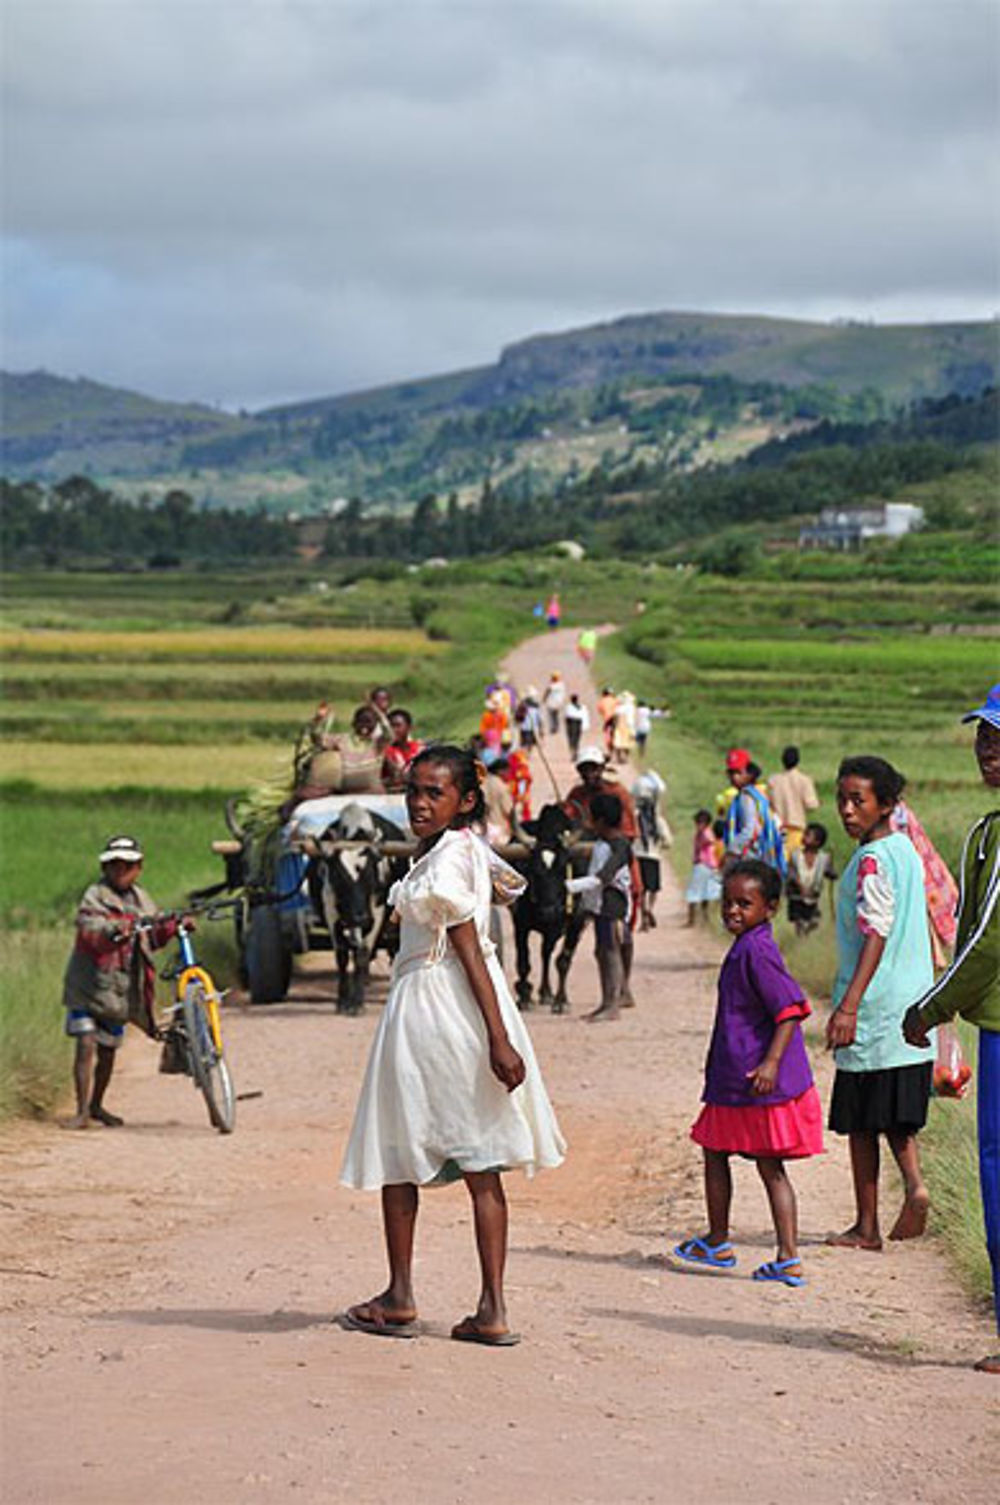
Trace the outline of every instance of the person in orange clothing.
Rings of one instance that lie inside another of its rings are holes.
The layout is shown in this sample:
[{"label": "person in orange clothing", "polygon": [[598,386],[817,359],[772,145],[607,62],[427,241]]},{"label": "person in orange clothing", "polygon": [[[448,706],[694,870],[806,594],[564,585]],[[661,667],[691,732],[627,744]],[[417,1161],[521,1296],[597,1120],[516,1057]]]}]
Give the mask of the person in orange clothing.
[{"label": "person in orange clothing", "polygon": [[597,708],[598,720],[602,730],[606,749],[610,752],[618,705],[618,697],[610,687],[605,687],[597,700]]},{"label": "person in orange clothing", "polygon": [[480,720],[479,729],[485,748],[498,753],[510,740],[510,724],[500,696],[494,693],[487,696],[485,707]]},{"label": "person in orange clothing", "polygon": [[570,790],[562,804],[563,811],[588,832],[592,831],[591,802],[597,793],[611,793],[621,800],[622,808],[621,832],[630,842],[638,836],[638,827],[634,804],[630,794],[615,780],[608,778],[606,771],[606,755],[596,744],[582,748],[575,762],[580,780]]},{"label": "person in orange clothing", "polygon": [[528,754],[519,748],[508,751],[506,755],[507,769],[503,775],[512,793],[516,818],[522,822],[531,819],[531,799],[532,777]]}]

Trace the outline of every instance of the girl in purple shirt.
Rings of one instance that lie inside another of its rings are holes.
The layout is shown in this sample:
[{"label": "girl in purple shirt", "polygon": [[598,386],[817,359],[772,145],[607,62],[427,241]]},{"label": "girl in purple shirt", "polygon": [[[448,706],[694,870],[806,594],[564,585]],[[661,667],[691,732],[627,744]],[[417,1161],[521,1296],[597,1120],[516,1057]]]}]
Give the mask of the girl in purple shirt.
[{"label": "girl in purple shirt", "polygon": [[728,1237],[732,1190],[730,1156],[735,1153],[754,1160],[768,1195],[777,1238],[777,1256],[754,1270],[753,1279],[800,1287],[805,1282],[797,1246],[797,1206],[784,1161],[822,1153],[822,1113],[799,1024],[811,1012],[799,984],[790,976],[772,934],[770,923],[780,903],[781,879],[776,869],[756,859],[736,861],[725,876],[722,905],[723,922],[734,938],[720,973],[716,1016],[707,1060],[703,1107],[690,1133],[703,1150],[709,1231],[702,1237],[688,1237],[673,1250],[682,1259],[716,1268],[731,1268],[737,1261]]}]

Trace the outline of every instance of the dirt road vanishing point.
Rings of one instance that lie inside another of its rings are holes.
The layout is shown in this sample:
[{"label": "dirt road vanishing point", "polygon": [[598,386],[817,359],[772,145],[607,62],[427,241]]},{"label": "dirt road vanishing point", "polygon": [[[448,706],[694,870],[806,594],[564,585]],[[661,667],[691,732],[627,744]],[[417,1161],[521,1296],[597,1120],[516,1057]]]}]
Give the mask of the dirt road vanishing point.
[{"label": "dirt road vanishing point", "polygon": [[[508,1294],[522,1346],[494,1352],[449,1342],[449,1325],[472,1307],[478,1283],[466,1196],[461,1186],[425,1195],[418,1234],[418,1290],[427,1332],[411,1343],[370,1338],[332,1325],[333,1313],[381,1288],[383,1270],[378,1201],[337,1186],[338,1164],[380,999],[357,1021],[334,1015],[329,973],[306,971],[283,1006],[229,1009],[225,1020],[238,1090],[263,1094],[241,1104],[236,1134],[216,1136],[187,1081],[157,1075],[155,1050],[137,1038],[126,1049],[112,1097],[127,1127],[65,1134],[54,1123],[14,1124],[2,1134],[4,1362],[2,1500],[19,1505],[199,1505],[203,1502],[409,1502],[414,1505],[562,1502],[741,1502],[994,1502],[1000,1473],[1000,1384],[969,1366],[990,1344],[989,1322],[966,1303],[932,1241],[863,1254],[824,1247],[824,1234],[850,1220],[849,1171],[843,1145],[796,1169],[808,1285],[802,1290],[754,1285],[748,1273],[772,1249],[767,1207],[752,1166],[736,1167],[735,1272],[692,1271],[667,1257],[674,1242],[703,1225],[699,1158],[687,1132],[697,1106],[722,938],[684,931],[681,897],[666,868],[658,929],[637,938],[636,1007],[616,1025],[586,1026],[579,1017],[596,1002],[596,969],[589,953],[578,958],[569,1016],[535,1011],[528,1020],[571,1151],[565,1166],[532,1182],[508,1177],[513,1222]],[[524,644],[506,666],[517,684],[543,684],[554,667],[594,701],[565,630]],[[550,760],[563,792],[571,774],[561,739]],[[672,810],[678,840],[687,841],[690,811]],[[536,788],[544,799],[548,779],[536,760]]]}]

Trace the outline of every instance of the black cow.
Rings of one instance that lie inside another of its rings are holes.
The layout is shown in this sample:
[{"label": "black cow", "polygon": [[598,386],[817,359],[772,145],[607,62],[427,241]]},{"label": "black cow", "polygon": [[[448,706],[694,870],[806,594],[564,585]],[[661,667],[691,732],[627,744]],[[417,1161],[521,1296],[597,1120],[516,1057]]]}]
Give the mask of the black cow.
[{"label": "black cow", "polygon": [[[359,1013],[363,1007],[371,960],[377,948],[387,940],[387,897],[394,875],[394,864],[381,852],[381,842],[387,834],[398,838],[402,833],[357,802],[345,807],[319,843],[322,859],[311,864],[310,883],[314,907],[328,927],[337,962],[337,1012]],[[341,842],[359,843],[344,847]]]},{"label": "black cow", "polygon": [[563,1007],[552,994],[549,969],[553,951],[565,928],[567,911],[566,883],[570,858],[567,836],[574,824],[558,805],[545,805],[536,819],[522,824],[518,832],[531,847],[529,855],[514,864],[527,880],[527,887],[515,903],[512,911],[517,955],[517,979],[515,991],[518,1004],[522,1009],[531,1007],[533,995],[530,978],[531,964],[529,941],[533,930],[542,936],[542,970],[539,1001],[561,1012]]}]

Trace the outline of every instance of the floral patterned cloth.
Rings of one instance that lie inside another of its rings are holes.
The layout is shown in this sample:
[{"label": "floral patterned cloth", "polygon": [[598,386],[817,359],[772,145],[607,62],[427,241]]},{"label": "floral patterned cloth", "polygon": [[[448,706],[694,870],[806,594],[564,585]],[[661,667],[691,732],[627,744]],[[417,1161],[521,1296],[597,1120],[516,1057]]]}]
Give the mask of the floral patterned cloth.
[{"label": "floral patterned cloth", "polygon": [[[949,869],[933,844],[915,813],[904,800],[900,800],[893,811],[891,822],[893,829],[908,836],[920,857],[924,872],[924,882],[929,920],[935,937],[944,947],[953,947],[956,934],[956,910],[958,898],[958,887]],[[942,956],[940,964],[945,964]]]}]

